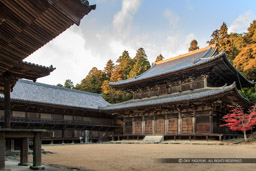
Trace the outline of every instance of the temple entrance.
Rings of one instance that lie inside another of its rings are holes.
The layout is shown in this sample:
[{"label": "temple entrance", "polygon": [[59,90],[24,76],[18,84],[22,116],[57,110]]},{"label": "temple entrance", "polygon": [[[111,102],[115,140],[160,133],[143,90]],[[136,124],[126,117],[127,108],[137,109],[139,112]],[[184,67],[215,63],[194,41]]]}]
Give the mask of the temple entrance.
[{"label": "temple entrance", "polygon": [[197,116],[196,123],[196,132],[199,133],[209,133],[210,131],[210,127],[209,116],[199,116],[201,115]]},{"label": "temple entrance", "polygon": [[152,130],[152,119],[154,118],[150,117],[145,117],[145,134],[152,134],[153,133]]},{"label": "temple entrance", "polygon": [[186,118],[182,118],[182,134],[188,134],[193,133],[193,130],[192,117],[184,117]]},{"label": "temple entrance", "polygon": [[177,134],[178,132],[178,118],[169,118],[168,121],[168,134]]},{"label": "temple entrance", "polygon": [[135,134],[142,134],[142,121],[141,120],[137,120],[136,122],[135,120]]},{"label": "temple entrance", "polygon": [[156,116],[155,125],[155,133],[158,134],[164,134],[165,132],[165,123],[164,116],[158,116],[157,118]]},{"label": "temple entrance", "polygon": [[125,123],[125,134],[132,134],[132,121],[128,121],[126,122]]}]

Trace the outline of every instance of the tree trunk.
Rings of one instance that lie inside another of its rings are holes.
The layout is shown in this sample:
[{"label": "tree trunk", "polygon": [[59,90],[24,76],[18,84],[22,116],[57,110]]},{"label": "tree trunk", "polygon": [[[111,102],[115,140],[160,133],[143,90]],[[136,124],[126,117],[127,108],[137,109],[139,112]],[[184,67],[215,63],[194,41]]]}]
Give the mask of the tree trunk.
[{"label": "tree trunk", "polygon": [[244,135],[245,142],[247,142],[247,138],[246,131],[243,131]]}]

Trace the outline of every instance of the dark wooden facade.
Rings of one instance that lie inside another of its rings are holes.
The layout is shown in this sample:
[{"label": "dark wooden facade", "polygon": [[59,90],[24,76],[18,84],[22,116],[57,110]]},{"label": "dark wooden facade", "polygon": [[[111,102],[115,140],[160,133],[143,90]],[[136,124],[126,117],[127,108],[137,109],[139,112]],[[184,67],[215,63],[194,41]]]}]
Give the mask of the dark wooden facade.
[{"label": "dark wooden facade", "polygon": [[[112,136],[115,129],[121,127],[115,123],[115,118],[110,114],[98,110],[98,105],[107,105],[108,103],[98,94],[80,91],[38,83],[25,80],[19,80],[11,93],[11,104],[10,127],[17,129],[37,129],[35,128],[45,129],[53,133],[44,134],[43,141],[46,142],[68,142],[73,141],[77,142],[94,141],[106,141]],[[4,127],[4,100],[2,95],[0,93],[0,126]]]},{"label": "dark wooden facade", "polygon": [[[43,107],[35,108],[35,106],[26,105],[26,107],[23,106],[18,112],[14,106],[11,116],[11,127],[17,129],[47,129],[49,132],[44,134],[42,139],[43,143],[51,143],[80,142],[104,141],[108,141],[114,133],[115,129],[121,126],[116,125],[114,120],[112,116],[103,114],[96,111],[72,110],[68,109],[54,108],[49,110],[49,106],[47,110],[48,113],[44,113]],[[4,111],[0,109],[0,125],[3,126],[4,120]]]},{"label": "dark wooden facade", "polygon": [[[129,80],[125,80],[115,83],[109,83],[116,88],[133,93],[133,100],[101,109],[115,114],[122,118],[124,122],[123,135],[153,135],[178,136],[194,135],[198,136],[202,135],[218,137],[220,135],[234,133],[225,128],[219,127],[222,123],[221,117],[228,112],[227,104],[237,104],[247,108],[251,104],[238,93],[237,88],[252,86],[254,83],[249,81],[240,74],[228,61],[224,51],[218,55],[216,46],[210,46],[205,48],[156,63],[151,69],[145,73]],[[171,68],[177,68],[176,70]]]}]

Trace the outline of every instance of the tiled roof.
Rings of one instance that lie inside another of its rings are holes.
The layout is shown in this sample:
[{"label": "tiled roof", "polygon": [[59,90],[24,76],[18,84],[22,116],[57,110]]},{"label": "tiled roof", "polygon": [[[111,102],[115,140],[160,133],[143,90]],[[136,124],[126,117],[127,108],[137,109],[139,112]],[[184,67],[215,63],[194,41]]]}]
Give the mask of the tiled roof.
[{"label": "tiled roof", "polygon": [[216,45],[213,45],[200,49],[181,55],[158,62],[153,65],[149,70],[142,74],[136,77],[129,79],[125,80],[121,80],[117,82],[110,82],[110,85],[120,85],[146,79],[151,78],[170,73],[194,66],[203,63],[207,61],[208,60],[199,60],[202,59],[208,59],[208,57],[212,57],[215,53],[217,48],[216,49]]},{"label": "tiled roof", "polygon": [[51,71],[55,70],[56,68],[55,69],[52,65],[48,67],[41,65],[29,62],[25,61],[21,61],[20,64],[22,65],[26,65],[34,67],[42,68],[43,69],[47,69]]},{"label": "tiled roof", "polygon": [[217,88],[213,88],[209,87],[201,89],[190,91],[179,93],[175,93],[168,95],[164,95],[156,97],[137,99],[132,100],[117,104],[105,106],[106,107],[101,107],[101,109],[106,111],[109,110],[113,110],[124,109],[142,107],[154,105],[165,104],[169,103],[186,102],[201,99],[208,98],[212,96],[219,95],[220,95],[227,92],[235,90],[240,98],[246,101],[236,90],[235,82],[229,86],[225,86]]},{"label": "tiled roof", "polygon": [[[34,102],[38,103],[49,104],[65,106],[76,107],[90,109],[98,109],[100,105],[101,107],[109,105],[102,97],[102,95],[94,93],[68,89],[66,88],[49,85],[40,83],[35,83],[31,81],[23,80],[19,80],[16,84],[11,94],[11,99],[14,100],[29,102]],[[0,98],[4,98],[2,94],[0,94]]]}]

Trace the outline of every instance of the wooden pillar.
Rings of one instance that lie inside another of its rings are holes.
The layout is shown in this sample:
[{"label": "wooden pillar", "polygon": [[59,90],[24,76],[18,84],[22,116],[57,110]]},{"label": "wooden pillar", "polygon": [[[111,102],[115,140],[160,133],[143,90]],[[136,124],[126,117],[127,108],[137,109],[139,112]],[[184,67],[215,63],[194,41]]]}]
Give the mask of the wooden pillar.
[{"label": "wooden pillar", "polygon": [[5,137],[5,133],[4,132],[0,132],[0,170],[4,170],[5,168],[5,147],[6,149],[5,144],[6,146]]},{"label": "wooden pillar", "polygon": [[182,92],[182,83],[183,82],[179,81],[179,92]]},{"label": "wooden pillar", "polygon": [[165,130],[164,134],[166,135],[168,132],[168,119],[166,114],[165,117]]},{"label": "wooden pillar", "polygon": [[[85,130],[85,143],[89,143],[89,138],[90,134],[89,136],[89,130]],[[113,133],[112,136],[113,138]]]},{"label": "wooden pillar", "polygon": [[8,79],[11,79],[7,76],[4,76],[5,80],[4,78],[4,107],[5,123],[5,128],[10,128],[11,126],[10,120],[11,116],[11,108],[10,93],[10,80]]},{"label": "wooden pillar", "polygon": [[75,131],[76,130],[72,129],[72,144],[74,144]]},{"label": "wooden pillar", "polygon": [[210,133],[213,133],[213,111],[210,111],[209,114],[209,119],[210,129]]},{"label": "wooden pillar", "polygon": [[204,75],[203,77],[204,81],[204,87],[207,87],[207,81],[208,75]]},{"label": "wooden pillar", "polygon": [[123,121],[124,121],[123,131],[123,135],[127,134],[126,133],[125,129],[126,127],[126,119],[124,117]]},{"label": "wooden pillar", "polygon": [[153,116],[152,125],[152,134],[155,134],[155,116]]},{"label": "wooden pillar", "polygon": [[194,86],[193,88],[194,80],[192,77],[189,78],[190,82],[190,89],[193,90]]},{"label": "wooden pillar", "polygon": [[192,121],[193,129],[193,134],[197,133],[196,132],[196,111],[194,108],[193,113]]},{"label": "wooden pillar", "polygon": [[142,135],[146,134],[145,133],[145,118],[146,117],[142,116]]},{"label": "wooden pillar", "polygon": [[62,144],[64,144],[65,131],[66,130],[62,129]]},{"label": "wooden pillar", "polygon": [[133,117],[132,120],[132,134],[135,134],[135,122]]},{"label": "wooden pillar", "polygon": [[178,134],[182,134],[182,123],[181,112],[182,111],[178,110]]},{"label": "wooden pillar", "polygon": [[41,165],[42,160],[41,159],[41,133],[37,132],[34,133],[33,146],[33,166],[31,166],[31,169],[39,170],[44,169],[44,166]]},{"label": "wooden pillar", "polygon": [[20,161],[19,165],[23,166],[27,166],[28,164],[28,154],[29,142],[29,138],[22,138],[21,142],[20,157]]},{"label": "wooden pillar", "polygon": [[[13,151],[15,150],[15,140],[13,139],[8,139],[10,140],[9,144],[10,142],[10,150]],[[7,141],[7,143],[8,143],[8,142]],[[8,150],[8,149],[7,148],[7,150]]]}]

